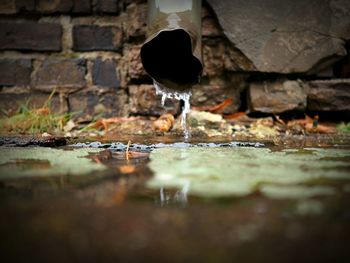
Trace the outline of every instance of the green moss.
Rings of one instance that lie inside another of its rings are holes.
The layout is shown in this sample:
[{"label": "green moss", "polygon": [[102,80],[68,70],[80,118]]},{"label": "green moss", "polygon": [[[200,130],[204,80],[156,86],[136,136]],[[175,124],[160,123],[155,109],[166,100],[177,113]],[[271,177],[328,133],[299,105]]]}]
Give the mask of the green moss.
[{"label": "green moss", "polygon": [[350,122],[348,123],[342,123],[337,126],[337,129],[342,132],[347,133],[349,133],[350,131]]},{"label": "green moss", "polygon": [[[147,182],[147,186],[153,188],[168,187],[181,189],[183,185],[190,184],[189,192],[195,195],[206,197],[244,196],[263,189],[263,193],[272,197],[283,196],[287,198],[307,197],[333,193],[333,188],[323,185],[324,189],[304,186],[303,188],[296,185],[313,181],[317,181],[324,178],[331,180],[340,179],[350,179],[350,173],[345,169],[340,168],[348,167],[348,163],[344,162],[350,154],[349,150],[335,149],[290,149],[279,152],[273,152],[265,148],[195,148],[181,149],[167,148],[154,150],[150,156],[151,160],[150,167],[155,174],[154,178]],[[272,193],[271,187],[278,188],[284,186],[283,191]],[[320,161],[325,158],[329,158],[333,161]]]},{"label": "green moss", "polygon": [[[67,150],[48,148],[35,147],[33,148],[18,148],[13,147],[9,148],[1,148],[0,155],[0,179],[6,179],[28,177],[36,177],[62,175],[82,175],[103,170],[107,168],[104,165],[95,163],[91,159],[85,158],[91,153],[100,151],[104,149],[81,149]],[[36,164],[47,163],[44,167]],[[27,160],[25,166],[22,165],[24,160]],[[29,166],[32,161],[33,165]]]}]

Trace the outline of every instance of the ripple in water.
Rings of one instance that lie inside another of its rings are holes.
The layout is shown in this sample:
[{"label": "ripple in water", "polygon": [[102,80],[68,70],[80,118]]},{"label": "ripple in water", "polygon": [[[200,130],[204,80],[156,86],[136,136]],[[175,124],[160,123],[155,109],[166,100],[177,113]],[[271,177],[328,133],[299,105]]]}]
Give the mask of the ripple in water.
[{"label": "ripple in water", "polygon": [[181,99],[184,103],[184,105],[182,109],[181,118],[181,125],[184,131],[184,137],[186,141],[190,136],[190,131],[187,126],[187,115],[190,111],[190,98],[192,94],[191,91],[187,91],[181,92],[173,91],[166,89],[163,85],[159,83],[155,80],[153,80],[154,85],[156,92],[157,95],[161,95],[162,96],[161,103],[163,107],[164,107],[166,99],[175,99],[180,101]]}]

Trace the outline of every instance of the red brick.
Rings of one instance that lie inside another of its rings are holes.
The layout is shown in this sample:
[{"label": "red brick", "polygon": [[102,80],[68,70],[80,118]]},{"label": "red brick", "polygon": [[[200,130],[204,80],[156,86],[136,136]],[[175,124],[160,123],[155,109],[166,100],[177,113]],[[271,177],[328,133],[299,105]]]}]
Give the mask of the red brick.
[{"label": "red brick", "polygon": [[92,25],[94,26],[84,25],[77,25],[73,27],[73,49],[76,51],[92,51],[96,50],[107,51],[116,51],[120,49],[122,45],[122,31],[120,28],[112,26],[103,26],[103,27]]},{"label": "red brick", "polygon": [[97,85],[103,87],[116,88],[120,87],[120,82],[117,75],[116,71],[116,67],[117,65],[115,61],[110,59],[103,61],[100,59],[96,59],[94,62],[92,76],[93,74],[93,81],[94,85]]},{"label": "red brick", "polygon": [[31,60],[23,59],[19,60],[7,59],[1,59],[0,62],[0,86],[4,86],[29,85],[30,83],[30,77],[32,66]]},{"label": "red brick", "polygon": [[[7,93],[0,93],[0,109],[11,114],[17,111],[21,105],[24,105],[28,103],[28,107],[33,108],[42,108],[45,103],[49,97],[50,94],[41,93],[37,92],[19,93],[11,93],[5,92]],[[59,95],[55,95],[51,100],[50,106],[52,111],[56,113],[62,112],[67,112],[68,108],[65,100],[60,100]]]},{"label": "red brick", "polygon": [[44,14],[64,13],[70,12],[73,7],[73,0],[54,0],[56,1],[48,0],[39,0],[37,3],[37,11]]},{"label": "red brick", "polygon": [[127,95],[125,90],[119,89],[121,90],[100,94],[97,92],[84,92],[84,91],[71,94],[68,98],[69,102],[69,108],[70,112],[77,112],[80,114],[74,117],[79,117],[83,116],[87,119],[92,118],[97,115],[103,113],[103,116],[108,117],[123,116],[127,115]]},{"label": "red brick", "polygon": [[96,13],[116,14],[119,12],[118,4],[118,0],[97,0],[95,10]]},{"label": "red brick", "polygon": [[40,65],[35,75],[34,80],[34,85],[37,86],[58,87],[56,88],[64,87],[73,88],[82,87],[86,85],[85,77],[86,71],[86,61],[83,59],[65,59],[61,60],[57,59],[47,59]]},{"label": "red brick", "polygon": [[61,40],[62,30],[61,25],[57,24],[45,23],[40,24],[32,22],[14,23],[4,23],[0,23],[0,50],[21,50],[44,51],[61,51]]},{"label": "red brick", "polygon": [[74,12],[72,13],[86,14],[91,13],[91,4],[90,0],[74,0],[74,6],[72,11]]}]

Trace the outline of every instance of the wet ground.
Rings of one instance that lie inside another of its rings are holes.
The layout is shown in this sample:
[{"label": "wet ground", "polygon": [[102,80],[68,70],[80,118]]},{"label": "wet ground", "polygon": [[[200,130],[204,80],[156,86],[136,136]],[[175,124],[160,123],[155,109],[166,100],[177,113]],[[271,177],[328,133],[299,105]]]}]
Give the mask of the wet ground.
[{"label": "wet ground", "polygon": [[313,136],[308,138],[300,136],[281,139],[277,141],[234,142],[228,138],[214,138],[204,141],[195,138],[189,143],[178,143],[182,138],[166,137],[133,137],[128,146],[129,138],[99,138],[100,142],[69,140],[58,145],[25,142],[36,142],[33,138],[12,139],[3,137],[0,155],[0,230],[1,253],[6,262],[143,262],[148,261],[165,262],[350,262],[350,141],[347,137]]}]

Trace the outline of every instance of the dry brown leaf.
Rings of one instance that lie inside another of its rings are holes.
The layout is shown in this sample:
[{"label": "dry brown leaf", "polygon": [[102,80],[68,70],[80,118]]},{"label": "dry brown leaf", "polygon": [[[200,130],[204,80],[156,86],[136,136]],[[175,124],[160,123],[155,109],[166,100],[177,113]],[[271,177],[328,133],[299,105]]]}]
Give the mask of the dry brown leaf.
[{"label": "dry brown leaf", "polygon": [[99,120],[93,124],[92,124],[88,127],[98,129],[103,128],[107,133],[108,129],[108,126],[111,124],[122,122],[132,121],[140,119],[139,117],[116,117],[112,118],[106,118],[108,119],[103,118]]},{"label": "dry brown leaf", "polygon": [[226,99],[222,102],[220,104],[213,106],[203,106],[193,107],[194,110],[201,111],[206,111],[214,113],[218,113],[217,112],[224,109],[228,106],[232,104],[233,100],[232,98],[227,98],[229,99]]},{"label": "dry brown leaf", "polygon": [[51,112],[49,108],[47,107],[42,107],[44,108],[35,109],[34,112],[39,115],[43,115],[46,116],[50,114]]},{"label": "dry brown leaf", "polygon": [[239,119],[247,115],[246,114],[245,112],[238,112],[236,113],[231,114],[227,115],[224,115],[224,119],[231,120]]},{"label": "dry brown leaf", "polygon": [[307,132],[316,133],[321,133],[325,134],[332,133],[336,133],[336,128],[325,124],[321,124],[318,120],[318,115],[317,115],[313,118],[312,118],[307,115],[305,115],[305,119],[301,119],[289,121],[287,124],[287,128],[292,129],[296,126],[302,126]]},{"label": "dry brown leaf", "polygon": [[161,116],[160,117],[160,118],[153,122],[152,127],[153,130],[159,132],[168,132],[173,126],[175,119],[173,115],[171,114],[165,114]]}]

